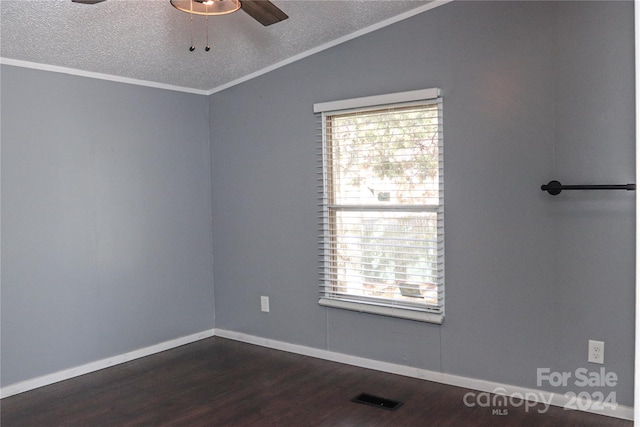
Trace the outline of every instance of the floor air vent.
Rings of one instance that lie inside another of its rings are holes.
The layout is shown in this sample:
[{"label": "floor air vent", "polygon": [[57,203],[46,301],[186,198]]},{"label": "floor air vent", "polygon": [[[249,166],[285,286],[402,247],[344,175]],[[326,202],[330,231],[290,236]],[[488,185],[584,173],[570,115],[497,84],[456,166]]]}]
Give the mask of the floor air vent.
[{"label": "floor air vent", "polygon": [[353,402],[364,404],[372,406],[389,410],[394,410],[402,406],[403,402],[397,401],[376,396],[365,393],[363,393],[350,400]]}]

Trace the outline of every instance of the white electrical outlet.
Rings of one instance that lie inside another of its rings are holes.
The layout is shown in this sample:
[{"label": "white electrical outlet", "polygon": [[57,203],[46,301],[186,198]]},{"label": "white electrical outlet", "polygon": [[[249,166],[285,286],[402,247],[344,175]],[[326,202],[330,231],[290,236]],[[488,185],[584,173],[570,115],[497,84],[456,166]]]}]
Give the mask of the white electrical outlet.
[{"label": "white electrical outlet", "polygon": [[588,355],[588,362],[602,364],[604,364],[604,341],[599,341],[589,340]]},{"label": "white electrical outlet", "polygon": [[270,311],[269,304],[269,297],[267,296],[261,296],[261,311],[264,312],[268,312]]}]

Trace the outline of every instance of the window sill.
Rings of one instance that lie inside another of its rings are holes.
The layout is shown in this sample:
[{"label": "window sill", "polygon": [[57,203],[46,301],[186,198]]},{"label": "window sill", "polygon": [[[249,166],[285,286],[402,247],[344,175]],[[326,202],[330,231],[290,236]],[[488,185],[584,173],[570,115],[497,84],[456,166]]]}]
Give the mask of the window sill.
[{"label": "window sill", "polygon": [[321,298],[318,303],[322,306],[349,310],[367,313],[399,318],[429,323],[442,324],[444,319],[444,314],[433,313],[406,309],[359,303],[347,301],[342,301],[333,299]]}]

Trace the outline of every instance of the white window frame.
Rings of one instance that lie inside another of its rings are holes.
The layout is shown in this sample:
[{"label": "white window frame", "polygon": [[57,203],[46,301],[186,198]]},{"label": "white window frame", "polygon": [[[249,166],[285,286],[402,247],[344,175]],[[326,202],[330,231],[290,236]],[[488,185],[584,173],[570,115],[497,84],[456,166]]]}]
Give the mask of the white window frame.
[{"label": "white window frame", "polygon": [[439,189],[439,202],[437,210],[438,231],[438,261],[441,265],[438,276],[438,305],[395,305],[392,300],[382,303],[378,301],[369,301],[365,298],[347,298],[336,296],[335,292],[328,292],[325,282],[330,275],[327,271],[328,257],[332,256],[329,247],[328,227],[326,222],[329,216],[328,197],[329,192],[326,145],[326,119],[328,115],[340,114],[350,110],[365,108],[393,107],[403,104],[417,102],[438,102],[440,112],[442,99],[438,88],[427,89],[336,101],[314,104],[314,111],[321,122],[322,131],[320,136],[321,154],[321,186],[320,191],[321,223],[320,242],[321,246],[320,257],[320,293],[319,304],[323,306],[389,316],[431,323],[442,324],[444,320],[444,214],[442,144],[442,118],[438,121],[440,138],[439,155],[439,170],[440,174]]}]

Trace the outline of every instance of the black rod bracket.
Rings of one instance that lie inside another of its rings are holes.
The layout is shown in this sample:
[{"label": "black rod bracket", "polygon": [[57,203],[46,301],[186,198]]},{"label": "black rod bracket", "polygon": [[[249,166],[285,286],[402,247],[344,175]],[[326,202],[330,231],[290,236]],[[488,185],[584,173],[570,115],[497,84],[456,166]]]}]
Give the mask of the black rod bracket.
[{"label": "black rod bracket", "polygon": [[635,191],[637,185],[633,184],[627,184],[605,185],[562,185],[559,181],[553,180],[546,184],[541,186],[541,191],[547,191],[551,195],[556,195],[560,194],[562,190],[620,190]]}]

